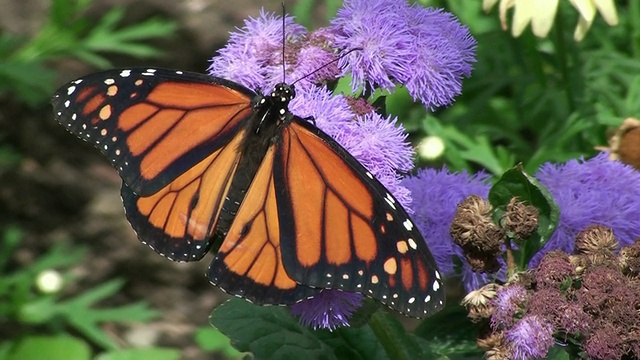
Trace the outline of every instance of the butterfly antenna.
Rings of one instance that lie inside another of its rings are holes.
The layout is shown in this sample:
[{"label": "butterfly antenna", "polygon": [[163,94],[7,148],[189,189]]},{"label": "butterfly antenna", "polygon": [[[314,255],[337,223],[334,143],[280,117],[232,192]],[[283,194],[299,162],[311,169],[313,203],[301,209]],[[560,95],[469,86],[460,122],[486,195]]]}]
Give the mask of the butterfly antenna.
[{"label": "butterfly antenna", "polygon": [[298,82],[304,79],[309,77],[314,74],[330,65],[331,65],[337,62],[344,57],[355,51],[362,50],[361,48],[355,48],[347,51],[341,54],[335,59],[326,63],[313,71],[309,73],[294,81],[291,85],[295,85]]},{"label": "butterfly antenna", "polygon": [[286,77],[285,56],[285,43],[286,39],[285,24],[286,24],[285,19],[286,14],[285,9],[285,5],[283,1],[282,3],[282,55],[282,67],[283,81],[281,82],[285,83],[286,81]]}]

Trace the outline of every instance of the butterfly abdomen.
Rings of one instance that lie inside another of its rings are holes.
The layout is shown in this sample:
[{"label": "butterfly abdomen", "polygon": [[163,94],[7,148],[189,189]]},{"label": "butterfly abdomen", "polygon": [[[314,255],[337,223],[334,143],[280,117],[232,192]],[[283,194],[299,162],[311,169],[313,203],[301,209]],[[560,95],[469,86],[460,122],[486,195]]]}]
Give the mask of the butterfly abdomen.
[{"label": "butterfly abdomen", "polygon": [[222,210],[216,231],[217,234],[222,237],[226,236],[230,226],[233,221],[250,185],[256,174],[260,165],[266,154],[268,149],[278,135],[278,115],[274,113],[274,109],[271,105],[271,97],[258,96],[254,101],[253,108],[253,115],[247,122],[245,130],[247,134],[237,150],[238,153],[242,154],[236,167],[237,169],[232,181],[223,205]]}]

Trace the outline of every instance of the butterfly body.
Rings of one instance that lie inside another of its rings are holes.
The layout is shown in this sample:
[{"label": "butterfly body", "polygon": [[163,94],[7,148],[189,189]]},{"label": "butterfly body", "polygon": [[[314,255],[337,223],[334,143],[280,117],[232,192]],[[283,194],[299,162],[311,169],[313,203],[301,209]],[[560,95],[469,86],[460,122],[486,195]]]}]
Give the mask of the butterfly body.
[{"label": "butterfly body", "polygon": [[286,84],[278,84],[269,96],[258,95],[253,98],[252,103],[253,114],[246,123],[246,131],[247,135],[239,146],[237,152],[241,155],[238,161],[237,169],[222,207],[222,211],[217,228],[217,235],[224,239],[228,230],[253,179],[269,147],[278,141],[279,128],[288,124],[292,118],[291,113],[287,111],[288,104],[295,95],[294,89]]},{"label": "butterfly body", "polygon": [[403,208],[380,182],[338,143],[311,123],[291,113],[287,106],[295,94],[292,86],[279,83],[271,94],[260,95],[234,82],[199,74],[163,69],[122,69],[93,74],[63,86],[52,99],[56,119],[71,132],[96,146],[112,163],[124,180],[121,193],[127,217],[141,241],[162,255],[177,261],[197,261],[210,250],[215,239],[222,239],[207,273],[210,282],[228,292],[259,304],[292,304],[314,295],[323,289],[338,289],[367,295],[406,315],[417,317],[427,316],[445,306],[442,280],[424,240]]}]

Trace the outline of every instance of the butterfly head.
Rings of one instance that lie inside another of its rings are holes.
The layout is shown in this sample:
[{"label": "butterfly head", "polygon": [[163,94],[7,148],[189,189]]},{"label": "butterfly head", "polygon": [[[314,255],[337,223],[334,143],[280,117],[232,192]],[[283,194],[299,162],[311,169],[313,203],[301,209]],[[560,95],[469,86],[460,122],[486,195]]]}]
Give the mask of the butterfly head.
[{"label": "butterfly head", "polygon": [[[272,106],[287,111],[289,102],[295,97],[295,89],[293,85],[289,85],[285,83],[278,83],[274,88],[270,95]],[[282,116],[284,114],[281,112]]]}]

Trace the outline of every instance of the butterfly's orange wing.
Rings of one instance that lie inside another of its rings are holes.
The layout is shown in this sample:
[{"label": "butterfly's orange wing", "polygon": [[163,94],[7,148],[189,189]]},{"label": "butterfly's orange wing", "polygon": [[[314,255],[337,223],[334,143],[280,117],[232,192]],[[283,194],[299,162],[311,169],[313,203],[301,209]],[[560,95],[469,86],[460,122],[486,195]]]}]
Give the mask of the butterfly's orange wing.
[{"label": "butterfly's orange wing", "polygon": [[414,317],[424,317],[444,307],[444,287],[433,258],[425,242],[406,212],[393,196],[356,160],[329,136],[299,118],[294,118],[291,124],[283,129],[280,142],[276,148],[273,171],[280,235],[280,247],[285,270],[296,282],[319,288],[332,288],[361,293],[378,300],[399,312]]},{"label": "butterfly's orange wing", "polygon": [[214,236],[228,191],[239,162],[240,153],[236,150],[244,136],[244,130],[235,136],[228,144],[213,153],[152,195],[144,197],[137,195],[124,184],[121,193],[127,217],[141,240],[158,252],[173,260],[183,261],[198,260],[208,251]]},{"label": "butterfly's orange wing", "polygon": [[318,290],[296,283],[284,268],[281,242],[279,211],[276,192],[285,191],[274,180],[273,167],[275,147],[271,145],[252,182],[228,232],[217,254],[208,271],[208,277],[213,284],[232,294],[242,297],[259,304],[291,304],[315,294]]},{"label": "butterfly's orange wing", "polygon": [[52,100],[56,119],[71,132],[94,145],[108,157],[123,179],[122,196],[128,219],[141,240],[159,253],[174,260],[185,261],[200,259],[209,249],[228,189],[235,173],[240,154],[238,148],[245,136],[247,120],[253,115],[251,101],[255,94],[242,86],[222,79],[192,73],[162,69],[124,69],[93,74],[71,82],[57,92]]},{"label": "butterfly's orange wing", "polygon": [[249,90],[225,80],[192,73],[162,69],[124,69],[93,74],[69,83],[55,94],[52,101],[56,120],[71,132],[97,147],[112,163],[132,192],[144,196],[154,194],[180,175],[229,142],[240,130],[245,121],[252,113],[250,103],[255,94]]}]

